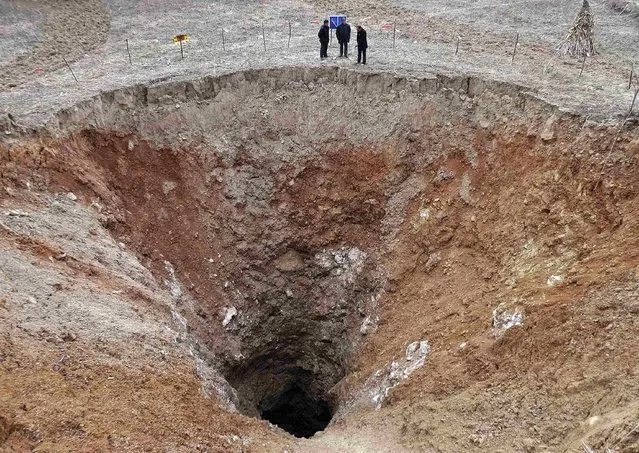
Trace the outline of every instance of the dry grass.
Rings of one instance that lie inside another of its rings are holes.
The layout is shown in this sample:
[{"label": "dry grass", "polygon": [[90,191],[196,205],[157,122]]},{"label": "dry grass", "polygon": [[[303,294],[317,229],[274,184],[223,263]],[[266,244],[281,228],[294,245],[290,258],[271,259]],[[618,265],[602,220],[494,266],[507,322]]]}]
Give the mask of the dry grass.
[{"label": "dry grass", "polygon": [[583,0],[583,4],[573,23],[567,35],[557,49],[561,54],[582,57],[591,56],[595,54],[594,41],[594,27],[595,25],[593,13],[587,0]]},{"label": "dry grass", "polygon": [[639,17],[639,0],[605,0],[605,4],[612,9],[619,12],[629,14],[635,17]]}]

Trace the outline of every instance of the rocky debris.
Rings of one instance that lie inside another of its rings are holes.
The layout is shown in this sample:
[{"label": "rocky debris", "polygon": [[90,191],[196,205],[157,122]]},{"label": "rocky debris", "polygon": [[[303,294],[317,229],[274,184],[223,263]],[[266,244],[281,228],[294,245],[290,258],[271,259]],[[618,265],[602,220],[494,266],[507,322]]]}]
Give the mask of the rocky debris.
[{"label": "rocky debris", "polygon": [[173,191],[177,188],[177,183],[173,181],[164,181],[162,185],[162,189],[165,196],[167,196]]},{"label": "rocky debris", "polygon": [[496,339],[507,330],[513,327],[523,325],[524,313],[521,309],[516,309],[508,312],[505,304],[501,304],[492,311],[492,329],[493,335]]},{"label": "rocky debris", "polygon": [[432,271],[438,264],[441,260],[441,253],[439,252],[434,252],[429,255],[424,267],[425,272],[428,273]]},{"label": "rocky debris", "polygon": [[53,257],[55,260],[62,261],[66,260],[67,256],[67,254],[63,252],[61,252]]},{"label": "rocky debris", "polygon": [[223,310],[223,317],[222,326],[226,328],[238,313],[237,309],[234,307],[228,307]]},{"label": "rocky debris", "polygon": [[239,399],[237,393],[233,387],[229,384],[227,380],[222,377],[217,370],[210,365],[211,357],[203,358],[202,352],[195,351],[195,347],[191,345],[191,354],[194,358],[196,366],[196,371],[197,377],[202,381],[202,391],[207,398],[211,398],[216,397],[226,409],[233,412],[237,412],[237,408],[239,404]]},{"label": "rocky debris", "polygon": [[448,170],[444,168],[439,168],[436,173],[435,177],[433,179],[434,182],[439,183],[450,180],[454,179],[455,175],[455,174],[452,170]]},{"label": "rocky debris", "polygon": [[164,261],[165,270],[168,275],[168,279],[163,280],[166,286],[167,286],[171,294],[174,299],[181,299],[183,292],[180,283],[178,282],[175,274],[175,270],[172,264],[168,261]]},{"label": "rocky debris", "polygon": [[65,196],[68,200],[73,201],[77,201],[78,198],[77,197],[73,192],[68,192]]},{"label": "rocky debris", "polygon": [[4,113],[0,115],[0,130],[2,130],[5,135],[12,135],[13,133],[14,125],[11,116],[8,114],[4,114]]},{"label": "rocky debris", "polygon": [[419,211],[419,217],[422,222],[423,222],[427,221],[430,217],[430,209],[425,207],[421,207]]},{"label": "rocky debris", "polygon": [[62,335],[61,339],[66,342],[72,342],[77,340],[77,335],[74,333],[70,332],[66,332]]},{"label": "rocky debris", "polygon": [[28,217],[31,215],[27,212],[15,209],[4,212],[5,216],[20,217]]},{"label": "rocky debris", "polygon": [[356,277],[362,270],[367,257],[367,253],[355,247],[343,247],[334,251],[328,250],[324,250],[320,253],[316,254],[315,259],[320,266],[326,269],[330,269],[332,274],[340,277],[345,283],[353,283]]},{"label": "rocky debris", "polygon": [[559,275],[552,275],[550,276],[549,276],[546,282],[547,286],[553,287],[563,282],[564,278],[563,276]]},{"label": "rocky debris", "polygon": [[379,320],[378,316],[374,316],[368,315],[364,320],[361,325],[360,330],[360,334],[364,335],[368,334],[371,330],[375,329]]},{"label": "rocky debris", "polygon": [[412,226],[415,231],[419,231],[423,225],[424,225],[428,222],[432,215],[432,209],[429,207],[421,206],[418,211],[418,215],[412,222]]},{"label": "rocky debris", "polygon": [[471,181],[469,173],[464,173],[460,187],[459,194],[463,201],[468,204],[471,205],[475,204],[475,201],[470,194],[471,190]]},{"label": "rocky debris", "polygon": [[556,115],[551,115],[545,123],[541,131],[540,136],[541,140],[545,142],[551,141],[555,139],[555,124],[558,119]]},{"label": "rocky debris", "polygon": [[375,372],[365,383],[364,387],[370,394],[372,403],[377,409],[381,408],[383,402],[388,396],[390,391],[406,379],[416,370],[423,366],[430,351],[430,344],[425,340],[411,342],[406,349],[405,356],[400,359],[393,361],[389,364]]}]

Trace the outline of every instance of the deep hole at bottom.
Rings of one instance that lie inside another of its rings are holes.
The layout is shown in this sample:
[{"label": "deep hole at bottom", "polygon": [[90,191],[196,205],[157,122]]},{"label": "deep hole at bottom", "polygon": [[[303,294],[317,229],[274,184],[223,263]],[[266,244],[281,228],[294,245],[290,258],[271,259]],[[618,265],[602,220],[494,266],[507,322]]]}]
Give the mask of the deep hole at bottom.
[{"label": "deep hole at bottom", "polygon": [[332,418],[332,411],[328,402],[309,393],[302,385],[296,383],[276,394],[266,397],[258,406],[258,410],[262,419],[267,420],[271,423],[278,426],[296,437],[302,437],[309,438],[319,431],[324,430]]}]

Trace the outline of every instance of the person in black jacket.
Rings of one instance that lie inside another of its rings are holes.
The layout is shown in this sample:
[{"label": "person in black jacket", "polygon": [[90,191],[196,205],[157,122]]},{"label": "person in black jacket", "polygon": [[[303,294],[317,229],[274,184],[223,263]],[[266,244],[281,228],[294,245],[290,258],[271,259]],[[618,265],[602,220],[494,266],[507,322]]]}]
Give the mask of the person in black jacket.
[{"label": "person in black jacket", "polygon": [[355,28],[357,28],[357,37],[358,55],[358,59],[357,63],[366,64],[366,50],[368,46],[367,42],[366,31],[359,25]]},{"label": "person in black jacket", "polygon": [[337,27],[336,32],[336,36],[338,41],[340,45],[340,57],[344,57],[348,58],[348,44],[350,40],[351,34],[351,29],[350,25],[346,23],[346,19],[342,18],[341,24]]},{"label": "person in black jacket", "polygon": [[329,29],[328,20],[324,20],[323,24],[320,29],[318,33],[320,44],[320,57],[323,61],[323,59],[328,58],[327,51],[330,39],[330,33]]}]

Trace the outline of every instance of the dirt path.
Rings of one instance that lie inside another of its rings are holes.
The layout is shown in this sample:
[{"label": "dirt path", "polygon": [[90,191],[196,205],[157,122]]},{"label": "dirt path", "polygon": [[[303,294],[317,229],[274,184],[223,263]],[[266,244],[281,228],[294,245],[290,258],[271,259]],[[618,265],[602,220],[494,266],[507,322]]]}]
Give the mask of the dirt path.
[{"label": "dirt path", "polygon": [[[14,5],[0,6],[5,14],[1,30],[2,39],[12,50],[14,57],[0,67],[0,91],[17,86],[28,80],[30,76],[50,72],[65,66],[64,59],[70,62],[77,60],[106,41],[110,22],[109,14],[101,0],[73,0],[61,2],[53,0],[34,0],[18,2]],[[37,26],[30,33],[26,30],[34,26],[33,21]]]}]

